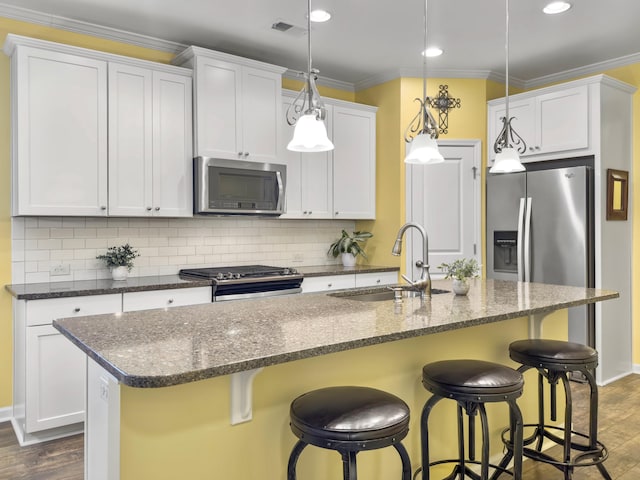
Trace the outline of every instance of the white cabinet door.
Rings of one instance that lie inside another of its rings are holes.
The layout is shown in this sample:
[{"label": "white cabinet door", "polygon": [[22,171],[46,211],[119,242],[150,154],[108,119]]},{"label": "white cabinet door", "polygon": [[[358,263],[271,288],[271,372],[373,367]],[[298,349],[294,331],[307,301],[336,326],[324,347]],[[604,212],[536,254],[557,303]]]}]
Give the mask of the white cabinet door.
[{"label": "white cabinet door", "polygon": [[27,327],[26,341],[28,354],[26,361],[27,380],[26,385],[26,402],[27,406],[26,429],[27,433],[78,423],[84,420],[85,368],[85,354],[68,340],[51,325]]},{"label": "white cabinet door", "polygon": [[333,196],[334,218],[343,219],[375,219],[375,180],[376,158],[376,116],[373,112],[333,105],[333,124],[332,129],[335,148],[333,152]]},{"label": "white cabinet door", "polygon": [[196,58],[195,96],[196,114],[195,155],[231,159],[240,159],[259,162],[278,163],[278,154],[281,138],[281,75],[259,69],[200,56]]},{"label": "white cabinet door", "polygon": [[121,216],[192,216],[191,79],[187,76],[157,71],[134,66],[109,63],[109,214]]},{"label": "white cabinet door", "polygon": [[556,152],[587,148],[589,144],[589,122],[588,99],[588,87],[586,85],[536,96],[536,129],[538,133],[535,148],[537,153],[543,153]]},{"label": "white cabinet door", "polygon": [[242,66],[242,89],[241,96],[242,110],[241,121],[243,158],[251,161],[269,163],[281,163],[278,155],[280,148],[282,129],[281,115],[282,101],[281,93],[282,85],[281,75],[276,73],[264,71],[254,68]]},{"label": "white cabinet door", "polygon": [[[35,300],[26,302],[26,329],[25,352],[15,351],[16,371],[24,371],[26,378],[24,382],[25,394],[25,431],[29,433],[73,424],[84,421],[85,376],[86,368],[84,353],[61,334],[50,324],[56,318],[120,312],[123,298],[120,294],[106,295]],[[24,367],[20,365],[24,357]]]},{"label": "white cabinet door", "polygon": [[192,79],[187,76],[155,71],[153,77],[153,215],[167,217],[191,217],[193,213],[193,183],[192,172],[193,168],[192,141]]},{"label": "white cabinet door", "polygon": [[19,215],[105,216],[107,212],[107,63],[102,61],[19,45],[12,59],[13,171],[13,214]]},{"label": "white cabinet door", "polygon": [[109,68],[109,214],[124,216],[145,216],[151,214],[153,198],[152,188],[153,136],[153,76],[151,70],[134,66],[110,63]]},{"label": "white cabinet door", "polygon": [[123,312],[133,311],[191,305],[212,303],[212,287],[196,287],[194,288],[188,288],[133,292],[125,292],[123,295]]}]

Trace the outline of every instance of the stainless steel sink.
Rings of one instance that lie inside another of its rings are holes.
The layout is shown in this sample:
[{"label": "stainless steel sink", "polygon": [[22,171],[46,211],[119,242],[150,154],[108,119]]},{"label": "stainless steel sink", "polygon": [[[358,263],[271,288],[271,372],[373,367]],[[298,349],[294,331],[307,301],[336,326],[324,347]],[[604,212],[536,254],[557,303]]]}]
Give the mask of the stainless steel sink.
[{"label": "stainless steel sink", "polygon": [[[395,292],[392,290],[385,288],[386,289],[370,290],[366,290],[361,292],[355,291],[349,291],[330,294],[330,296],[365,302],[373,302],[393,300]],[[403,298],[410,297],[416,297],[420,296],[420,292],[410,291],[405,291],[402,291]],[[432,295],[447,293],[451,292],[447,290],[432,288]]]}]

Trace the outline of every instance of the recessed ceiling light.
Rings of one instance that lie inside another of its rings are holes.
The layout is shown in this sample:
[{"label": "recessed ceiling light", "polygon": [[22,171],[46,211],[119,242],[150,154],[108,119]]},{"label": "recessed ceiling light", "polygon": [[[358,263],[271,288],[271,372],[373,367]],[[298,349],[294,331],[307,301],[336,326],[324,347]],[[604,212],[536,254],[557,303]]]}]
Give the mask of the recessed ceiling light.
[{"label": "recessed ceiling light", "polygon": [[318,9],[316,10],[311,11],[310,15],[310,19],[313,23],[314,22],[320,23],[328,21],[331,17],[331,14],[324,10]]},{"label": "recessed ceiling light", "polygon": [[568,2],[562,1],[555,1],[548,4],[543,8],[543,12],[550,15],[562,13],[570,9],[572,5]]},{"label": "recessed ceiling light", "polygon": [[430,47],[426,49],[428,50],[423,51],[422,54],[427,57],[435,57],[439,56],[443,54],[443,50],[438,47]]}]

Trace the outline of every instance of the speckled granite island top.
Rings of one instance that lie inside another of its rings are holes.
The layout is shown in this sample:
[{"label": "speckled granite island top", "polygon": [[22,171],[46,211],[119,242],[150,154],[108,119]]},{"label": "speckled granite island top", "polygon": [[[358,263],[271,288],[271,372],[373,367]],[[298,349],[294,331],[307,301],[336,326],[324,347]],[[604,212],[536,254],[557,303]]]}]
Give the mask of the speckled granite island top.
[{"label": "speckled granite island top", "polygon": [[[485,280],[475,280],[467,297],[457,297],[450,293],[434,295],[432,299],[423,303],[419,298],[404,298],[402,305],[396,305],[393,300],[374,302],[357,301],[341,295],[355,292],[305,294],[217,303],[168,309],[71,318],[54,321],[54,326],[123,384],[135,387],[163,387],[365,346],[520,317],[619,297],[617,292],[564,286]],[[450,281],[436,281],[433,287],[451,290]]]}]

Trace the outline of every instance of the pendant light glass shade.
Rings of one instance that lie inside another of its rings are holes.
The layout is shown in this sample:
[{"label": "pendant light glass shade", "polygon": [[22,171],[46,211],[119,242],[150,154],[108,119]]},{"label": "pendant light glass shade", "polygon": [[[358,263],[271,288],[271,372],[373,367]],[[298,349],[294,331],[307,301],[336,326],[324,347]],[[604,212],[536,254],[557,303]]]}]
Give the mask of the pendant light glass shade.
[{"label": "pendant light glass shade", "polygon": [[425,165],[430,165],[444,162],[444,158],[439,152],[436,140],[432,138],[429,134],[419,133],[407,147],[407,154],[404,161],[408,164]]},{"label": "pendant light glass shade", "polygon": [[322,152],[334,149],[333,143],[329,140],[324,122],[313,113],[303,115],[298,119],[295,126],[293,138],[287,146],[288,150],[300,152]]},{"label": "pendant light glass shade", "polygon": [[[519,152],[524,153],[526,150],[526,144],[520,135],[518,135],[512,127],[510,122],[516,117],[510,117],[509,110],[509,0],[505,0],[505,55],[506,59],[505,64],[505,117],[502,118],[503,123],[503,127],[494,144],[494,150],[496,154],[494,165],[489,170],[490,173],[507,173],[524,171],[525,169],[520,160]],[[514,146],[518,146],[517,150]]]},{"label": "pendant light glass shade", "polygon": [[524,171],[525,169],[520,160],[518,153],[514,148],[504,148],[501,152],[496,155],[494,165],[490,168],[490,173],[507,173]]},{"label": "pendant light glass shade", "polygon": [[[420,104],[419,111],[409,124],[405,132],[405,140],[408,144],[406,148],[406,154],[404,162],[408,164],[429,165],[444,162],[444,158],[439,152],[436,140],[438,137],[437,125],[433,116],[429,110],[430,100],[426,93],[426,84],[427,80],[426,65],[426,55],[423,55],[423,97],[414,99]],[[424,48],[423,52],[427,52],[427,0],[424,0]]]}]

